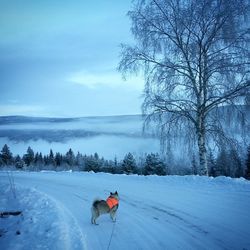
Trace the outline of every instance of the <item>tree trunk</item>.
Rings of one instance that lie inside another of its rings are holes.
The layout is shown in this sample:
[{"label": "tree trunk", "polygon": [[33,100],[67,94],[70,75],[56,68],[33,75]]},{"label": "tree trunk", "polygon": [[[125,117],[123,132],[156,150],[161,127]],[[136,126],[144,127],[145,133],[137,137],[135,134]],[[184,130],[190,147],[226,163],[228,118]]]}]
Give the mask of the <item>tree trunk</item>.
[{"label": "tree trunk", "polygon": [[201,132],[198,136],[198,141],[199,155],[200,171],[201,175],[209,175],[207,160],[207,153],[205,143],[204,136]]},{"label": "tree trunk", "polygon": [[207,160],[207,153],[205,139],[206,138],[205,121],[204,117],[202,115],[198,117],[198,129],[197,127],[198,143],[199,156],[200,170],[200,174],[203,175],[209,175]]}]

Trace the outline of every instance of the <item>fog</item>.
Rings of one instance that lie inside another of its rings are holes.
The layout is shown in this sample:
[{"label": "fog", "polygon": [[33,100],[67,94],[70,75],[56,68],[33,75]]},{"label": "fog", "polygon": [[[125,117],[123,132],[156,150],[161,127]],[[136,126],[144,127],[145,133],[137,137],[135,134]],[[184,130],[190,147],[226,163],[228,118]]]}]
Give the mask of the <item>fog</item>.
[{"label": "fog", "polygon": [[117,117],[102,117],[78,118],[67,121],[61,120],[41,121],[41,119],[29,118],[23,119],[19,117],[15,120],[14,118],[7,121],[2,122],[0,126],[0,146],[6,144],[10,147],[11,152],[15,155],[18,154],[23,155],[29,146],[36,152],[40,152],[44,154],[48,154],[51,148],[54,152],[66,153],[71,148],[76,153],[78,152],[89,155],[97,152],[100,156],[111,160],[115,158],[121,159],[129,152],[133,153],[137,158],[146,153],[159,152],[160,148],[158,139],[148,136],[142,135],[142,128],[143,122],[141,116],[119,116]]}]

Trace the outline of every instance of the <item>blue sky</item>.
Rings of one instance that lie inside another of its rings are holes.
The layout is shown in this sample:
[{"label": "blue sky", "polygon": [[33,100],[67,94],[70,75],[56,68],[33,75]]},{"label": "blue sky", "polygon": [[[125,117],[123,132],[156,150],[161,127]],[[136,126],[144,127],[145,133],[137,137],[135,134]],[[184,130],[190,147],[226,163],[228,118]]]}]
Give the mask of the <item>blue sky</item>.
[{"label": "blue sky", "polygon": [[142,100],[143,81],[140,77],[129,77],[125,82],[116,70],[119,61],[120,43],[132,43],[133,41],[130,31],[130,20],[126,15],[132,6],[130,0],[119,1],[115,0],[76,0],[72,1],[56,0],[51,1],[47,0],[40,1],[32,0],[0,0],[0,12],[0,82],[1,86],[0,115],[20,115],[68,117],[106,115],[139,114]]}]

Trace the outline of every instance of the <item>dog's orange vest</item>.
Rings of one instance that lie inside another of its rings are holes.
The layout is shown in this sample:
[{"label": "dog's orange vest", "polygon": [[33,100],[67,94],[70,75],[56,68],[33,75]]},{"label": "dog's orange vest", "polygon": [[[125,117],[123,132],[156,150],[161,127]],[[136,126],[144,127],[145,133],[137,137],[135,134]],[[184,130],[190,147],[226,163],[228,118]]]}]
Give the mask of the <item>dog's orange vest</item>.
[{"label": "dog's orange vest", "polygon": [[110,209],[111,209],[115,206],[119,204],[118,200],[116,198],[112,197],[108,197],[106,201]]}]

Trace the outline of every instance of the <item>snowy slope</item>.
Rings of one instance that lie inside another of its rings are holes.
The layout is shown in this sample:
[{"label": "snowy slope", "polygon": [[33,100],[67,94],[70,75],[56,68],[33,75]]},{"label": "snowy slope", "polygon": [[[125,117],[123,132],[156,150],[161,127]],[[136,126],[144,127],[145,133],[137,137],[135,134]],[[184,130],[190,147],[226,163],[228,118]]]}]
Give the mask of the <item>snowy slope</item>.
[{"label": "snowy slope", "polygon": [[[107,249],[111,238],[110,249],[246,249],[250,250],[250,218],[249,214],[250,206],[250,183],[244,179],[212,178],[193,176],[168,176],[164,177],[150,176],[149,177],[86,173],[52,172],[33,173],[13,172],[17,199],[14,199],[8,184],[12,176],[0,171],[0,210],[13,209],[20,209],[24,212],[22,216],[12,216],[8,218],[0,218],[0,245],[2,249]],[[95,226],[90,223],[90,207],[94,198],[106,198],[110,191],[119,191],[121,199],[116,224],[112,222],[107,214],[98,219],[99,225]],[[15,233],[19,230],[20,234]]]}]

